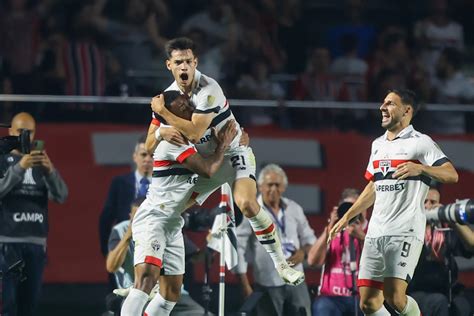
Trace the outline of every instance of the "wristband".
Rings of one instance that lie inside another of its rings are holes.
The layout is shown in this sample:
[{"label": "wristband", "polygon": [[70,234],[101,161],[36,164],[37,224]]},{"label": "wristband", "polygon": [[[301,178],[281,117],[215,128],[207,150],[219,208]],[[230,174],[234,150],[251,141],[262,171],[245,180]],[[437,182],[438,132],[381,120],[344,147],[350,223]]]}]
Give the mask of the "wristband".
[{"label": "wristband", "polygon": [[163,140],[163,138],[160,133],[160,130],[161,126],[159,126],[155,132],[155,138],[158,142],[159,141]]}]

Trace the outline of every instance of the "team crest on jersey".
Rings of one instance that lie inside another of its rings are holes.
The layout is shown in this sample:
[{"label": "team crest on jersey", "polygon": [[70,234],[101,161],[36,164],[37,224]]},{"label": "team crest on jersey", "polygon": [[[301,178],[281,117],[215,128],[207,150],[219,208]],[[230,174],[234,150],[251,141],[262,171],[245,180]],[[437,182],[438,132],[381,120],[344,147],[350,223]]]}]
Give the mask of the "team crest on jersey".
[{"label": "team crest on jersey", "polygon": [[151,247],[155,253],[156,252],[160,249],[161,246],[158,240],[155,240],[151,242]]},{"label": "team crest on jersey", "polygon": [[386,175],[389,170],[391,166],[391,161],[389,160],[381,160],[379,163],[379,168],[384,176]]}]

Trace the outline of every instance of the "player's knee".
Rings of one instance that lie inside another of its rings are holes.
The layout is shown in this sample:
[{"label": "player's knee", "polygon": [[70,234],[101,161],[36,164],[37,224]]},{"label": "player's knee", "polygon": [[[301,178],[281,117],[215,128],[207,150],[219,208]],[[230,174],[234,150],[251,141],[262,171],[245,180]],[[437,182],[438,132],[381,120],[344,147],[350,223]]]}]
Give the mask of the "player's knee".
[{"label": "player's knee", "polygon": [[249,217],[251,217],[256,216],[260,208],[258,202],[247,198],[240,197],[236,197],[235,201],[237,205],[244,215],[244,216]]},{"label": "player's knee", "polygon": [[380,309],[383,304],[378,298],[374,298],[362,299],[361,297],[360,303],[360,307],[364,314],[370,314],[374,313]]},{"label": "player's knee", "polygon": [[180,298],[181,294],[181,288],[179,287],[168,287],[163,294],[163,298],[169,301],[177,302]]},{"label": "player's knee", "polygon": [[404,294],[399,294],[389,295],[385,296],[385,299],[388,304],[393,308],[398,311],[402,311],[404,308],[407,302],[407,299],[405,294],[403,293]]},{"label": "player's knee", "polygon": [[151,291],[155,285],[157,281],[157,279],[154,275],[153,273],[146,271],[136,277],[135,280],[134,287],[148,294],[150,294]]}]

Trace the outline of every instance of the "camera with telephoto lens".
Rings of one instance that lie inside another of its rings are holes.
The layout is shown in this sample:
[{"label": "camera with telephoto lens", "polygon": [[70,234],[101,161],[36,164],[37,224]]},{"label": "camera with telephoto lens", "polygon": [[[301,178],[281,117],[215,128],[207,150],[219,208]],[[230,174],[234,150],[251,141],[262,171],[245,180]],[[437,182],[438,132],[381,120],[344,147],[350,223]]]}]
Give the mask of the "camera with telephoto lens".
[{"label": "camera with telephoto lens", "polygon": [[[0,154],[6,154],[10,152],[15,149],[19,150],[24,154],[29,154],[31,149],[30,136],[30,131],[26,129],[22,129],[19,136],[6,136],[0,138]],[[4,127],[8,127],[3,125],[2,125]]]},{"label": "camera with telephoto lens", "polygon": [[212,226],[215,218],[220,212],[219,208],[217,207],[209,210],[197,208],[191,209],[183,213],[182,216],[185,222],[183,228],[193,231],[205,231],[209,230]]},{"label": "camera with telephoto lens", "polygon": [[[198,207],[190,209],[181,214],[184,219],[184,228],[193,231],[208,231],[213,225],[216,216],[224,211],[220,206],[211,209],[199,208]],[[243,216],[239,208],[234,203],[234,214],[236,223],[234,224],[237,226],[242,222]]]},{"label": "camera with telephoto lens", "polygon": [[456,200],[456,202],[438,207],[430,210],[425,210],[425,214],[428,222],[453,223],[462,224],[460,225],[474,224],[474,199],[463,199],[461,200]]}]

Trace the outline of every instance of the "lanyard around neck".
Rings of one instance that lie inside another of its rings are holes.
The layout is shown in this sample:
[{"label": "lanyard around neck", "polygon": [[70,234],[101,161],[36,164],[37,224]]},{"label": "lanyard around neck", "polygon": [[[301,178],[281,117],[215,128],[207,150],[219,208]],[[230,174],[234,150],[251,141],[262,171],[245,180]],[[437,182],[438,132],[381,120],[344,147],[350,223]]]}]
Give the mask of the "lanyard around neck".
[{"label": "lanyard around neck", "polygon": [[281,213],[282,211],[281,221],[279,220],[277,215],[269,208],[265,205],[264,206],[265,208],[272,216],[274,218],[277,225],[281,231],[284,236],[285,234],[285,215],[284,210],[281,206],[280,209]]}]

